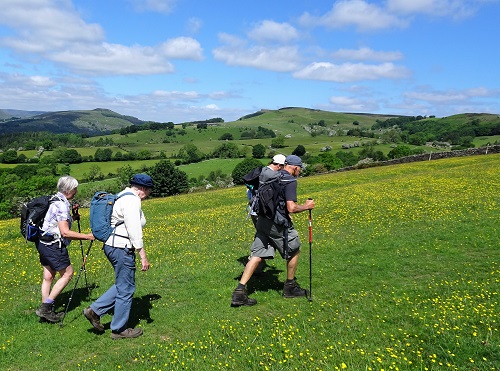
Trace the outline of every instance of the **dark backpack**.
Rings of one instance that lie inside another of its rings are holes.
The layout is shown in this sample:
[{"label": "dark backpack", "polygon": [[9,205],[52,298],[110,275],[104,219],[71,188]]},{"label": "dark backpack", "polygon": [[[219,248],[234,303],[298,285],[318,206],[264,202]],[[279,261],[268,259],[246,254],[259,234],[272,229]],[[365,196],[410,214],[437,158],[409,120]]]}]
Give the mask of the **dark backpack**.
[{"label": "dark backpack", "polygon": [[131,192],[127,192],[123,193],[118,196],[104,191],[97,191],[94,195],[91,201],[90,208],[90,227],[92,232],[96,239],[102,242],[106,242],[109,237],[113,234],[114,230],[118,225],[123,224],[123,221],[119,222],[113,228],[111,225],[111,217],[114,205],[117,199],[123,196],[134,194]]},{"label": "dark backpack", "polygon": [[55,195],[45,195],[43,196],[35,197],[28,202],[23,204],[21,207],[21,212],[20,231],[26,241],[34,242],[38,241],[41,234],[41,228],[46,214],[51,203],[57,200],[61,200]]},{"label": "dark backpack", "polygon": [[286,225],[289,220],[286,211],[286,202],[284,194],[284,189],[286,184],[292,181],[296,181],[296,179],[290,180],[283,180],[283,174],[280,174],[279,176],[269,181],[270,182],[261,183],[256,194],[256,203],[257,205],[254,209],[258,215],[274,221],[277,224],[282,225]]},{"label": "dark backpack", "polygon": [[262,167],[257,167],[245,175],[242,178],[244,182],[248,189],[252,190],[252,194],[256,194],[255,193],[259,187],[259,177],[262,171]]}]

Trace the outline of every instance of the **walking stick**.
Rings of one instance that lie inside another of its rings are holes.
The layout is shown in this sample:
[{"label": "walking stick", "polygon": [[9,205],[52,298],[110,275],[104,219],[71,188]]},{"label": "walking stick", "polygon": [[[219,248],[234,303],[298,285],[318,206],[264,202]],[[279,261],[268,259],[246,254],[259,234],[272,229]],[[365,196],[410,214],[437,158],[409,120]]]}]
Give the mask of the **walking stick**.
[{"label": "walking stick", "polygon": [[[72,214],[73,220],[77,221],[78,228],[78,232],[81,233],[80,217],[79,210],[79,205],[77,202],[72,208]],[[84,264],[83,263],[84,269],[84,273],[85,283],[87,290],[88,295],[90,295],[90,290],[88,285],[86,268]],[[82,263],[86,258],[84,255],[83,244],[82,240],[79,241],[81,251],[82,259]]]},{"label": "walking stick", "polygon": [[93,240],[91,240],[88,248],[84,257],[83,256],[83,261],[79,271],[79,273],[75,282],[75,284],[72,291],[65,309],[65,311],[60,323],[60,327],[64,326],[63,325],[63,322],[67,313],[75,291],[79,281],[82,271],[84,271],[86,262],[88,256],[93,243]]},{"label": "walking stick", "polygon": [[312,211],[310,208],[309,212],[309,216],[308,220],[309,224],[309,301],[312,301],[312,243],[313,239],[312,224]]}]

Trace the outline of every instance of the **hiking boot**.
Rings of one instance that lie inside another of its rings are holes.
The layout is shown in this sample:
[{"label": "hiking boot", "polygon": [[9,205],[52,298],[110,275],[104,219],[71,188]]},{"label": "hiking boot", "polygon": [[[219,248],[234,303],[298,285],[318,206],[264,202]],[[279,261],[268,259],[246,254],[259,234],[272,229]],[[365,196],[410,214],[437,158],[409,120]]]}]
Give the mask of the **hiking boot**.
[{"label": "hiking boot", "polygon": [[143,334],[143,330],[141,328],[131,329],[133,328],[129,328],[119,333],[117,332],[113,332],[111,333],[111,337],[113,340],[127,338],[135,338],[140,336]]},{"label": "hiking boot", "polygon": [[285,282],[283,290],[283,296],[286,298],[291,298],[308,296],[308,290],[304,289],[303,290],[295,280],[289,283]]},{"label": "hiking boot", "polygon": [[35,312],[39,317],[44,319],[48,321],[48,322],[55,323],[60,322],[62,318],[64,315],[64,313],[55,313],[53,308],[55,304],[51,303],[42,303],[41,305]]},{"label": "hiking boot", "polygon": [[251,306],[256,304],[257,302],[254,298],[249,298],[247,292],[245,288],[241,288],[243,289],[235,289],[232,294],[232,298],[231,305],[232,307],[247,306]]},{"label": "hiking boot", "polygon": [[105,331],[104,327],[100,322],[100,317],[94,312],[90,306],[83,310],[84,315],[95,329],[101,332]]}]

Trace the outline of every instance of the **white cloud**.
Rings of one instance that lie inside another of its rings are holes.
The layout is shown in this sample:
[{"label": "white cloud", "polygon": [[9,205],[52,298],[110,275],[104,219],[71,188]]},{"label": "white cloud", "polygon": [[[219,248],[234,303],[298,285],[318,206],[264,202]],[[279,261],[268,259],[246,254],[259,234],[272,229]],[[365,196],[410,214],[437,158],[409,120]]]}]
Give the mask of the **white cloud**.
[{"label": "white cloud", "polygon": [[168,58],[180,59],[197,60],[201,60],[203,57],[203,52],[200,43],[196,40],[192,38],[186,37],[179,37],[172,39],[168,40],[161,45],[160,49],[164,56]]},{"label": "white cloud", "polygon": [[3,87],[14,86],[24,89],[24,88],[29,89],[33,88],[36,89],[51,87],[57,84],[53,79],[47,76],[43,76],[39,75],[28,76],[21,74],[0,74],[0,82],[4,84]]},{"label": "white cloud", "polygon": [[222,34],[219,39],[227,44],[213,50],[214,58],[227,64],[233,66],[238,66],[251,67],[264,70],[268,70],[280,72],[287,72],[296,70],[298,68],[300,59],[297,47],[293,46],[270,47],[258,46],[247,47],[244,41],[226,34]]},{"label": "white cloud", "polygon": [[406,0],[387,0],[387,8],[390,12],[407,15],[423,14],[442,17],[447,16],[454,18],[463,18],[471,15],[474,13],[477,1],[471,0],[422,0],[414,0],[410,1]]},{"label": "white cloud", "polygon": [[363,47],[358,49],[340,49],[333,53],[333,57],[338,59],[351,60],[361,60],[365,61],[369,60],[376,61],[388,61],[399,60],[403,58],[402,53],[398,52],[391,52],[375,51],[367,47]]},{"label": "white cloud", "polygon": [[407,22],[392,14],[377,5],[372,4],[362,0],[344,0],[335,2],[331,10],[322,16],[316,17],[308,13],[304,13],[300,18],[300,22],[305,25],[312,26],[322,26],[328,28],[341,28],[349,26],[354,26],[361,30],[379,30],[394,27],[403,27],[407,26]]},{"label": "white cloud", "polygon": [[[2,4],[2,12],[0,12],[0,24],[5,24],[11,27],[15,34],[0,39],[0,44],[19,53],[25,53],[46,59],[75,71],[91,75],[145,75],[167,73],[173,72],[174,68],[169,59],[186,59],[200,61],[203,57],[203,51],[198,41],[188,37],[180,37],[167,40],[158,46],[125,45],[108,43],[104,42],[104,33],[100,25],[85,23],[68,1],[60,0],[5,0]],[[165,6],[170,2],[160,1],[149,1],[148,6]]]},{"label": "white cloud", "polygon": [[316,80],[338,82],[347,82],[367,80],[390,79],[400,79],[409,77],[410,71],[403,67],[396,66],[392,63],[385,63],[376,65],[359,63],[347,63],[338,65],[326,62],[316,62],[309,65],[303,69],[294,73],[293,76],[299,79]]},{"label": "white cloud", "polygon": [[17,35],[0,39],[0,44],[11,48],[18,52],[39,53],[66,48],[69,43],[94,43],[102,41],[104,37],[104,32],[99,24],[86,24],[67,1],[34,0],[2,1],[2,10],[0,14],[0,23],[9,26]]},{"label": "white cloud", "polygon": [[51,60],[61,63],[67,66],[71,69],[90,75],[128,75],[132,74],[145,75],[164,73],[171,73],[174,69],[173,65],[166,60],[166,56],[153,48],[136,46],[134,47],[128,47],[116,44],[107,44],[105,43],[97,47],[85,49],[84,47],[53,53],[49,56]]},{"label": "white cloud", "polygon": [[286,43],[297,39],[299,35],[297,30],[294,27],[287,23],[279,23],[269,20],[262,21],[251,30],[248,33],[248,37],[259,42],[269,42],[267,41],[275,42]]},{"label": "white cloud", "polygon": [[475,98],[493,97],[497,97],[500,95],[500,91],[491,90],[483,87],[477,87],[479,88],[474,88],[459,90],[438,91],[432,90],[422,90],[404,93],[404,96],[409,99],[425,101],[425,102],[438,104],[449,103],[455,103],[468,101]]},{"label": "white cloud", "polygon": [[454,19],[461,19],[473,15],[481,4],[491,0],[387,0],[384,5],[380,5],[363,0],[341,0],[335,2],[331,10],[324,14],[319,16],[314,16],[307,12],[300,17],[300,24],[312,27],[320,26],[332,29],[353,26],[362,31],[381,30],[391,28],[403,28],[409,26],[413,16],[422,15],[426,15],[436,17],[448,17]]},{"label": "white cloud", "polygon": [[200,98],[200,94],[198,92],[194,91],[187,91],[183,92],[179,91],[171,91],[155,90],[151,95],[152,97],[164,99],[175,100],[185,100],[189,101],[196,100]]}]

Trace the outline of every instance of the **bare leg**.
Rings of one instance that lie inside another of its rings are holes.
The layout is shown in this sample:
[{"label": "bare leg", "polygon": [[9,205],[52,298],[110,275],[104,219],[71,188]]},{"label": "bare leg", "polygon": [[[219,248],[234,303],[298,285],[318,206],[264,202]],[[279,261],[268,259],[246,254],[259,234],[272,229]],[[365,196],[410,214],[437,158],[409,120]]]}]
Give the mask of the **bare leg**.
[{"label": "bare leg", "polygon": [[58,272],[61,276],[54,285],[50,293],[49,298],[53,300],[58,296],[67,285],[69,283],[73,276],[74,270],[73,272],[73,268],[70,264],[69,266],[64,269],[63,269]]},{"label": "bare leg", "polygon": [[299,255],[300,257],[300,251],[298,251],[297,254],[292,257],[287,263],[287,279],[289,280],[293,280],[295,277],[296,270],[298,265]]},{"label": "bare leg", "polygon": [[49,297],[52,284],[56,274],[56,271],[52,270],[49,266],[43,266],[43,278],[41,286],[42,304]]},{"label": "bare leg", "polygon": [[262,258],[256,256],[252,256],[246,265],[240,281],[241,284],[246,285],[252,276],[254,272],[262,260]]}]

